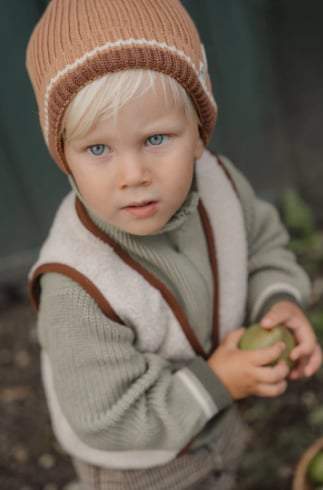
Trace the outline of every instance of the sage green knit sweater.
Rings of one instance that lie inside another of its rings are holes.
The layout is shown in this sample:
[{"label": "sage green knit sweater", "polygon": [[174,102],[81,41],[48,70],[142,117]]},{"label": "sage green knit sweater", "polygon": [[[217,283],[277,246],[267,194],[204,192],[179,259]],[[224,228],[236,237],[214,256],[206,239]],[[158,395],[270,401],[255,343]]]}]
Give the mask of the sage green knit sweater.
[{"label": "sage green knit sweater", "polygon": [[[179,388],[176,398],[159,397],[163,390],[163,385],[179,366],[165,365],[156,355],[144,359],[141,353],[134,353],[129,333],[116,323],[104,316],[94,301],[77,283],[59,273],[46,273],[41,280],[42,290],[38,324],[40,343],[49,356],[53,370],[55,388],[61,409],[78,437],[89,447],[107,451],[174,447],[174,440],[188,442],[195,437],[193,447],[211,443],[215,431],[219,433],[216,419],[196,436],[197,426],[189,417],[190,410],[194,414],[198,407],[188,406],[189,400]],[[88,209],[89,214],[99,227],[125,248],[130,255],[165,283],[183,307],[205,350],[209,351],[212,319],[212,279],[205,238],[197,209],[198,194],[194,184],[187,200],[165,228],[155,235],[143,237],[131,235],[103,223]],[[246,323],[258,319],[269,306],[285,296],[306,306],[309,295],[309,281],[302,269],[296,264],[294,256],[286,249],[288,234],[281,224],[276,210],[269,204],[259,200],[244,177],[226,158],[225,165],[235,183],[241,202],[247,231],[249,284]],[[205,392],[212,398],[218,412],[229,407],[233,400],[202,358],[197,358],[186,366]],[[136,389],[131,390],[131,384],[140,379],[152,396],[141,406]],[[71,396],[77,386],[86,387],[78,398]],[[146,409],[155,414],[149,427],[145,421],[147,417]],[[271,295],[262,295],[271,286],[280,284],[281,288],[274,287]]]}]

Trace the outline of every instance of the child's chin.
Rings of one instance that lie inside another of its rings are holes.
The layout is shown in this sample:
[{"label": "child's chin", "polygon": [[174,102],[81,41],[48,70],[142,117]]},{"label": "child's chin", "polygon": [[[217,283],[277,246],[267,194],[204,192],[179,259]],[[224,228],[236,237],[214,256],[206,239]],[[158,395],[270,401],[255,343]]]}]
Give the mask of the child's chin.
[{"label": "child's chin", "polygon": [[148,219],[146,223],[140,222],[142,223],[135,223],[127,225],[123,227],[122,226],[123,231],[128,232],[127,233],[139,236],[145,236],[152,235],[157,233],[163,228],[164,224],[165,223],[148,223]]}]

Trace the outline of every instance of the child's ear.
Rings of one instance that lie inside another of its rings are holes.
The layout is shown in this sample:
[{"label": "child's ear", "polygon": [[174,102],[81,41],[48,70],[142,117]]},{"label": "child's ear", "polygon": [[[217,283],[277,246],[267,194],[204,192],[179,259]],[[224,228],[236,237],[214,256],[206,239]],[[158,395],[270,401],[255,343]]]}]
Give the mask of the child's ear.
[{"label": "child's ear", "polygon": [[202,155],[204,151],[205,147],[203,141],[199,135],[196,141],[195,150],[194,155],[196,160],[198,160]]}]

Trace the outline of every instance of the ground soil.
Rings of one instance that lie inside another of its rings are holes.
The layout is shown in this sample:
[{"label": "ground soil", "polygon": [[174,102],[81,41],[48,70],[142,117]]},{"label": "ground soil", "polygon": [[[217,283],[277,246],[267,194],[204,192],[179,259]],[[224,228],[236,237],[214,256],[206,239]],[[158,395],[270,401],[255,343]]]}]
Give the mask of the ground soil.
[{"label": "ground soil", "polygon": [[[69,482],[76,477],[69,459],[56,442],[52,432],[40,377],[39,356],[36,328],[36,317],[29,304],[24,298],[15,297],[8,301],[0,303],[0,490],[57,490],[66,489]],[[304,451],[316,438],[323,435],[323,374],[322,369],[316,376],[309,380],[291,383],[286,393],[275,400],[253,398],[240,404],[241,414],[251,429],[252,437],[242,462],[239,480],[239,488],[243,490],[289,490],[297,462]]]}]

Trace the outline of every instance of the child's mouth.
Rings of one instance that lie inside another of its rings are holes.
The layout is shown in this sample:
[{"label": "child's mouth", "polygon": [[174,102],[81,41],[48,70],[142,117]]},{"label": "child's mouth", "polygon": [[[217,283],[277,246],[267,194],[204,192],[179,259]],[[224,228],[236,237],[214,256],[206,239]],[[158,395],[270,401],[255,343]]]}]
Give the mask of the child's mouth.
[{"label": "child's mouth", "polygon": [[142,204],[136,204],[128,206],[124,208],[123,209],[128,212],[132,215],[138,218],[146,218],[151,216],[155,214],[157,210],[158,206],[158,202],[156,201],[149,201]]}]

